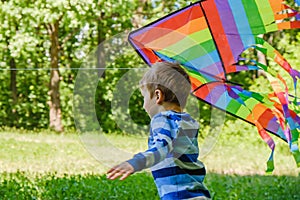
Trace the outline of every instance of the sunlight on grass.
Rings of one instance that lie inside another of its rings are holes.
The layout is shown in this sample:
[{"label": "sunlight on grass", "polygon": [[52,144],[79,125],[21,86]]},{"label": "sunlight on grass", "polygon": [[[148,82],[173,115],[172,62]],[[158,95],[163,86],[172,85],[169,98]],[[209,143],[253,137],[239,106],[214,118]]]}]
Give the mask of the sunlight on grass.
[{"label": "sunlight on grass", "polygon": [[30,133],[22,134],[14,132],[9,132],[0,132],[0,155],[1,159],[0,162],[0,172],[16,172],[16,170],[34,172],[56,172],[61,174],[66,173],[85,173],[90,172],[105,173],[104,168],[94,159],[90,155],[84,148],[76,134],[66,134],[59,135],[51,133]]}]

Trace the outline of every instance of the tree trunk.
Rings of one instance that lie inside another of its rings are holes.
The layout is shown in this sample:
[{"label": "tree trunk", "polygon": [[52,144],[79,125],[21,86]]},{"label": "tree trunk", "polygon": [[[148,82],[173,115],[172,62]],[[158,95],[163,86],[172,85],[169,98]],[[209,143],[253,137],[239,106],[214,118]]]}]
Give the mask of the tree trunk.
[{"label": "tree trunk", "polygon": [[50,84],[49,89],[50,101],[49,103],[50,111],[49,115],[50,119],[50,125],[49,123],[50,128],[56,130],[54,131],[62,132],[63,130],[63,126],[61,120],[62,120],[60,104],[60,95],[59,90],[60,78],[58,62],[59,52],[58,30],[59,26],[59,21],[55,22],[57,23],[51,24],[48,27],[51,43],[51,65]]},{"label": "tree trunk", "polygon": [[13,102],[12,101],[11,118],[10,125],[13,126],[17,126],[18,118],[16,111],[15,106],[17,103],[17,79],[16,81],[17,73],[15,60],[16,59],[12,58],[10,60],[10,85],[11,95]]},{"label": "tree trunk", "polygon": [[[105,35],[102,30],[103,29],[101,21],[99,21],[97,24],[97,41],[98,45],[97,50],[97,68],[99,79],[100,77],[105,78],[105,69],[104,71],[105,65],[105,56],[104,47],[102,43],[105,39]],[[104,15],[104,13],[101,13],[100,20],[105,16]]]},{"label": "tree trunk", "polygon": [[138,6],[136,10],[136,12],[132,20],[132,23],[134,28],[138,28],[142,26],[142,23],[144,15],[143,16],[144,7],[147,2],[147,0],[139,0]]},{"label": "tree trunk", "polygon": [[14,105],[17,101],[17,91],[16,78],[17,74],[16,67],[15,59],[13,58],[11,58],[10,61],[10,85],[11,93]]}]

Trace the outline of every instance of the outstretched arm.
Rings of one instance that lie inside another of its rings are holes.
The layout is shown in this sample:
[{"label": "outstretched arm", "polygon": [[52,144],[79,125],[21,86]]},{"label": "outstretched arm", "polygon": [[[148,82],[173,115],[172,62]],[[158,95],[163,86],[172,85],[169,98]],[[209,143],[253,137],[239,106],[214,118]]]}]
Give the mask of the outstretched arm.
[{"label": "outstretched arm", "polygon": [[120,180],[123,180],[133,173],[151,167],[165,159],[167,155],[172,149],[172,141],[174,137],[171,132],[171,128],[165,116],[157,116],[152,120],[151,125],[151,139],[149,142],[149,148],[147,151],[136,154],[133,158],[116,166],[109,170],[107,178],[111,179],[115,179],[121,176]]}]

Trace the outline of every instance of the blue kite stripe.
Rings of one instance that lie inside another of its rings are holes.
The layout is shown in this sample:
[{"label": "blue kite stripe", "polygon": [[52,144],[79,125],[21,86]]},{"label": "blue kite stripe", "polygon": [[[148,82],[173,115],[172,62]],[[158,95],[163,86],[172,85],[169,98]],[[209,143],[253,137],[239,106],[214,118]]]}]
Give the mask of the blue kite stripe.
[{"label": "blue kite stripe", "polygon": [[239,55],[240,53],[240,49],[243,49],[244,47],[241,36],[238,32],[233,14],[235,12],[230,6],[228,1],[220,0],[216,2],[216,4],[217,8],[220,15],[220,19],[221,19],[224,31],[227,36],[228,42],[229,44],[233,44],[234,45],[230,45],[230,50],[232,51],[233,55]]},{"label": "blue kite stripe", "polygon": [[249,48],[249,44],[254,44],[256,43],[254,38],[252,35],[252,31],[249,23],[248,22],[248,18],[243,4],[242,1],[230,0],[228,0],[228,2],[231,8],[231,10],[234,10],[234,12],[232,12],[234,19],[236,23],[237,28],[244,46]]}]

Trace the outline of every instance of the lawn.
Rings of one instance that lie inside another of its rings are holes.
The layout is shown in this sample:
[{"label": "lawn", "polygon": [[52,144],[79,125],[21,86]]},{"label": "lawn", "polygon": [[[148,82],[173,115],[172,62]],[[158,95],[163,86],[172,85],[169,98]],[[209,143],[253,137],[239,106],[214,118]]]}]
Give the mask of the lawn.
[{"label": "lawn", "polygon": [[[131,135],[102,135],[107,141],[108,146],[104,145],[100,148],[92,148],[90,141],[94,141],[94,146],[100,145],[93,138],[83,137],[75,133],[56,134],[48,131],[33,132],[8,129],[0,131],[0,199],[138,199],[149,200],[158,199],[155,187],[151,176],[147,171],[133,175],[124,181],[111,181],[106,179],[105,172],[114,163],[121,161],[125,157],[115,155],[110,149],[116,149],[128,156],[144,149],[147,141],[146,137],[135,137]],[[213,149],[207,156],[201,157],[207,168],[208,173],[205,182],[215,199],[300,199],[299,187],[300,183],[299,172],[286,144],[282,140],[274,138],[277,144],[275,152],[275,169],[273,175],[265,175],[264,171],[270,151],[267,146],[260,138],[255,129],[238,121],[223,128]],[[236,127],[243,125],[243,129],[230,133]],[[200,145],[204,143],[204,139],[200,137],[199,141]]]}]

